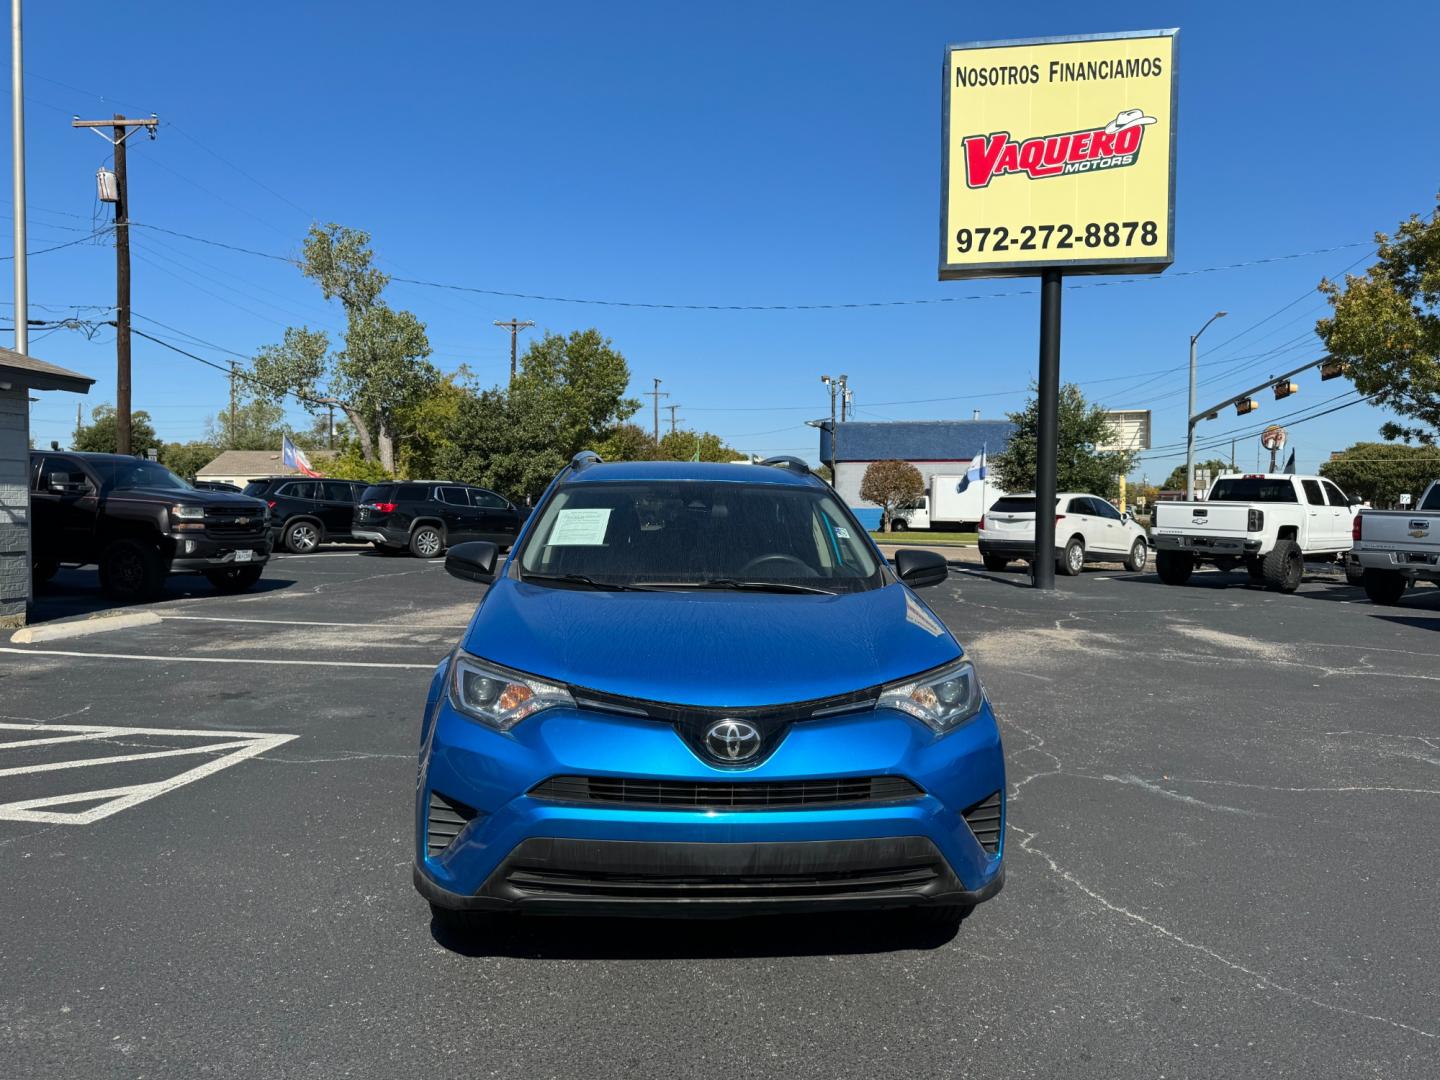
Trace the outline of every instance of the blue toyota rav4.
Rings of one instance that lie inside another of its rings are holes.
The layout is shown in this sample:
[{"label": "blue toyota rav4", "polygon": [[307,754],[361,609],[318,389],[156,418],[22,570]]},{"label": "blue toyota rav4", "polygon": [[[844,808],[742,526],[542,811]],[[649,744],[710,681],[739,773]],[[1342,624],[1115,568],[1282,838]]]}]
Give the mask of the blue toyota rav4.
[{"label": "blue toyota rav4", "polygon": [[458,648],[436,669],[423,716],[417,789],[414,881],[441,926],[465,925],[464,912],[502,911],[733,916],[763,912],[907,907],[921,921],[950,925],[997,892],[1003,883],[1004,765],[997,722],[969,660],[947,629],[911,590],[945,580],[946,562],[931,551],[901,550],[892,570],[832,489],[797,459],[773,459],[760,465],[644,462],[606,464],[585,452],[555,479],[501,567],[495,545],[477,541],[452,547],[445,566],[456,577],[490,584]]}]

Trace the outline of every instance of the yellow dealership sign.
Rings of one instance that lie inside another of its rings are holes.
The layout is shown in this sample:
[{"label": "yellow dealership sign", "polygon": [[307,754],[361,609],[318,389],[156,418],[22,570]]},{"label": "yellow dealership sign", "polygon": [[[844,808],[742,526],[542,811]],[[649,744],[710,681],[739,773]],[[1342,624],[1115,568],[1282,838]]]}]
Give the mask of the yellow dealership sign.
[{"label": "yellow dealership sign", "polygon": [[1142,273],[1162,271],[1173,262],[1177,30],[1159,30],[1124,34],[975,43],[947,47],[944,68],[940,279],[1030,275],[1052,267],[1067,273]]}]

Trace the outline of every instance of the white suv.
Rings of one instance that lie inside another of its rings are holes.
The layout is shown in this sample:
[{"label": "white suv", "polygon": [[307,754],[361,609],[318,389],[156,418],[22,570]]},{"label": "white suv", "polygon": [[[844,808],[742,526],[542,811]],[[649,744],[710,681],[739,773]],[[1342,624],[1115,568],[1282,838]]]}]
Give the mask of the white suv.
[{"label": "white suv", "polygon": [[[1148,544],[1144,530],[1127,514],[1123,514],[1104,498],[1081,493],[1060,493],[1056,499],[1055,556],[1059,572],[1078,576],[1086,562],[1100,561],[1123,562],[1129,571],[1144,571],[1148,560]],[[1032,494],[1008,495],[996,501],[979,523],[979,548],[986,569],[1001,570],[1012,560],[1034,561],[1036,496]]]}]

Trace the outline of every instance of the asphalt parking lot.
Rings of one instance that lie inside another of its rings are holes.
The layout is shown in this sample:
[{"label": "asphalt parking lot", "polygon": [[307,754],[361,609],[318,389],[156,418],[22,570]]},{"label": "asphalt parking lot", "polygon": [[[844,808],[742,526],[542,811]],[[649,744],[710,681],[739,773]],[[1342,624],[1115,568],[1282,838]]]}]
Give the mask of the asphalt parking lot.
[{"label": "asphalt parking lot", "polygon": [[[200,581],[173,580],[155,625],[0,651],[0,1074],[19,1077],[875,1077],[1433,1077],[1440,1073],[1440,971],[1434,870],[1440,843],[1440,589],[1423,588],[1396,608],[1376,608],[1338,578],[1315,575],[1292,597],[1246,588],[1243,574],[1197,573],[1190,588],[1165,588],[1154,575],[1098,566],[1039,595],[1020,576],[964,568],[924,596],[975,656],[1004,728],[1011,792],[1005,889],[946,941],[923,938],[889,916],[697,922],[529,919],[492,938],[438,938],[410,881],[415,732],[430,668],[457,638],[480,594],[430,563],[349,549],[275,560],[255,593],[222,598]],[[65,570],[44,597],[42,616],[80,615],[100,607],[91,575]]]}]

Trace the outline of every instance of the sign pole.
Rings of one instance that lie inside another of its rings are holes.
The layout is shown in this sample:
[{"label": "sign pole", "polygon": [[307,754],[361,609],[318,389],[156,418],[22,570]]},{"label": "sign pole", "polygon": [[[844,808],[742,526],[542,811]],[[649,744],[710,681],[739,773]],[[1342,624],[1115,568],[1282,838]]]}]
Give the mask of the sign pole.
[{"label": "sign pole", "polygon": [[1046,268],[1042,273],[1040,325],[1036,498],[1035,522],[1036,554],[1032,569],[1032,583],[1036,589],[1053,589],[1055,582],[1055,513],[1057,473],[1059,385],[1062,275],[1058,268]]}]

